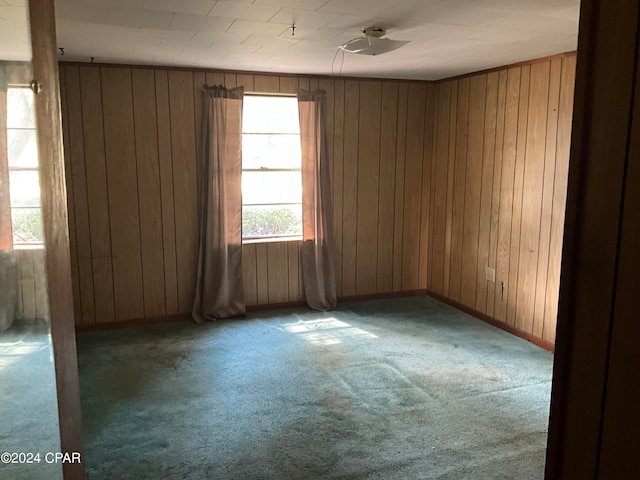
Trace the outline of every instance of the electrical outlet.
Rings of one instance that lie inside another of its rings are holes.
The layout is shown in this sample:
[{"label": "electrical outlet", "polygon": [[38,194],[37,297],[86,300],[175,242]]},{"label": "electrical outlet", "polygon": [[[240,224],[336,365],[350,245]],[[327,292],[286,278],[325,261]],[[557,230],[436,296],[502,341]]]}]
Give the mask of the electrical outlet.
[{"label": "electrical outlet", "polygon": [[495,282],[495,269],[493,268],[487,267],[486,270],[486,280],[490,281],[491,282]]}]

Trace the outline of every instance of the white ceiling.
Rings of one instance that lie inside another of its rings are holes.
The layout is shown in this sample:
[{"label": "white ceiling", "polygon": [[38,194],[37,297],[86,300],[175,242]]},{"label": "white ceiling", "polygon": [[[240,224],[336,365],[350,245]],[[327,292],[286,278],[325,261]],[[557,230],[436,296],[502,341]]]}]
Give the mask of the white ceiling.
[{"label": "white ceiling", "polygon": [[[61,60],[88,62],[92,56],[97,63],[122,63],[201,67],[221,69],[322,74],[338,73],[342,67],[341,75],[433,80],[553,54],[574,50],[577,44],[579,0],[193,0],[55,0],[59,47],[64,47],[65,54]],[[339,45],[359,35],[362,28],[376,24],[388,29],[387,37],[411,42],[398,50],[376,57],[345,54],[343,64],[341,51],[334,60]],[[0,0],[0,58],[14,55],[26,37],[16,26],[16,8],[8,6],[25,0]],[[18,40],[7,49],[4,38],[6,32],[17,34]],[[291,23],[296,25],[295,36],[291,36]]]},{"label": "white ceiling", "polygon": [[0,60],[18,61],[31,60],[31,55],[26,0],[0,0]]}]

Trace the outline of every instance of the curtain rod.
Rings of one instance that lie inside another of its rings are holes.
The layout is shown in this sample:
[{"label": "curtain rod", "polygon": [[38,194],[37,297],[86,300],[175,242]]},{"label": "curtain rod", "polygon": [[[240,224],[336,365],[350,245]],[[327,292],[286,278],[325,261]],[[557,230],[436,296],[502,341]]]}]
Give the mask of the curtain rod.
[{"label": "curtain rod", "polygon": [[268,92],[255,92],[247,91],[243,94],[253,96],[263,96],[268,97],[273,96],[292,97],[296,97],[296,93],[286,93],[276,92],[272,93]]}]

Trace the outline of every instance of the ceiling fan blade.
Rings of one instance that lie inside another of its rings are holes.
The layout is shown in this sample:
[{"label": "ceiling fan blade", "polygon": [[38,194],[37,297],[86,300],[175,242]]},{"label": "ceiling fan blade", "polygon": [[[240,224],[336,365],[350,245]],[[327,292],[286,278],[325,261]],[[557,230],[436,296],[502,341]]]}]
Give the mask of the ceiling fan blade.
[{"label": "ceiling fan blade", "polygon": [[379,38],[368,36],[363,37],[359,37],[349,41],[339,47],[341,49],[348,53],[376,56],[374,55],[381,55],[397,49],[410,42],[407,41],[398,41],[385,38]]}]

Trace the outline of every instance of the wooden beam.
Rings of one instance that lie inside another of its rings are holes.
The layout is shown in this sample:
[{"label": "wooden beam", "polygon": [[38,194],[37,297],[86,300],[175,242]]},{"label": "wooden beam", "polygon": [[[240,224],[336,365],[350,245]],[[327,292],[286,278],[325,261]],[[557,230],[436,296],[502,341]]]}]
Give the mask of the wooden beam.
[{"label": "wooden beam", "polygon": [[[41,86],[41,90],[35,97],[40,169],[40,178],[44,234],[46,241],[46,266],[50,306],[51,330],[58,397],[58,408],[60,428],[61,452],[78,452],[84,459],[84,452],[80,416],[80,404],[72,290],[64,162],[63,153],[60,96],[55,29],[54,0],[29,0],[34,77]],[[86,479],[84,463],[64,463],[63,467],[64,479]]]}]

